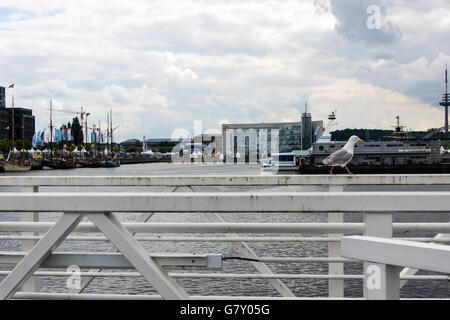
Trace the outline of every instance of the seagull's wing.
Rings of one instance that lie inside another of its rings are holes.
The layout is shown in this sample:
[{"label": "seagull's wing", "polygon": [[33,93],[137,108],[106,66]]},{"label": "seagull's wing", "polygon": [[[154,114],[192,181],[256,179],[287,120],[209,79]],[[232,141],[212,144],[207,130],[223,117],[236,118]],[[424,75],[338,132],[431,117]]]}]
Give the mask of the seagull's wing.
[{"label": "seagull's wing", "polygon": [[353,154],[348,152],[344,149],[342,149],[334,152],[329,156],[322,161],[324,164],[333,165],[333,166],[337,165],[341,165],[345,164],[351,160],[353,156]]}]

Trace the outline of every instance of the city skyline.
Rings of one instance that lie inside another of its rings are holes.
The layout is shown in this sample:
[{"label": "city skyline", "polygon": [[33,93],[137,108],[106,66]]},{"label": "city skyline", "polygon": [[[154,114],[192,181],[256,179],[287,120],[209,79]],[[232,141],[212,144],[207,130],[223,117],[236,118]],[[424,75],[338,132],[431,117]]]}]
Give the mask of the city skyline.
[{"label": "city skyline", "polygon": [[[181,128],[194,132],[194,121],[202,121],[204,129],[221,130],[221,123],[298,122],[307,100],[314,120],[325,120],[331,111],[338,110],[338,128],[391,128],[398,114],[409,129],[418,130],[444,126],[444,110],[439,105],[444,89],[444,70],[450,59],[450,46],[446,37],[450,28],[450,4],[445,0],[421,1],[379,1],[320,0],[302,1],[175,1],[169,2],[136,0],[127,2],[115,1],[43,1],[38,4],[29,0],[4,0],[0,6],[0,43],[3,49],[0,55],[0,85],[7,87],[15,82],[15,106],[32,108],[36,119],[36,131],[47,126],[49,101],[53,100],[54,107],[77,111],[83,106],[91,115],[88,122],[106,127],[106,113],[112,107],[115,124],[121,126],[116,135],[117,141],[140,137],[155,138],[170,137],[174,130]],[[60,113],[54,116],[55,123],[68,123],[75,115]],[[7,90],[7,108],[11,103],[11,90]]]}]

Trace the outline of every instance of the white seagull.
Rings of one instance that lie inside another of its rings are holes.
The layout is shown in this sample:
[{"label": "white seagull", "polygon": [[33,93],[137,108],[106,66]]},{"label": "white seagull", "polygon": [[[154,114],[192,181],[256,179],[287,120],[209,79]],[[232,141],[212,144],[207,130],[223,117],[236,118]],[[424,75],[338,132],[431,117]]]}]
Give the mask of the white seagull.
[{"label": "white seagull", "polygon": [[330,174],[333,175],[333,168],[339,165],[346,168],[346,169],[350,175],[352,174],[347,167],[347,164],[352,160],[354,152],[354,147],[357,142],[365,142],[355,135],[350,137],[348,141],[343,148],[334,152],[322,161],[323,164],[331,166]]}]

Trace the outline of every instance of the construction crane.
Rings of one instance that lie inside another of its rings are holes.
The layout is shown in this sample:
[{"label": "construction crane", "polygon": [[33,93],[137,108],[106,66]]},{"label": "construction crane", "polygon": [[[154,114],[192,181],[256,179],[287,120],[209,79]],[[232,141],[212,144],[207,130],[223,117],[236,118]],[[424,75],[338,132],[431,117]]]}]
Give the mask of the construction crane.
[{"label": "construction crane", "polygon": [[88,143],[88,124],[87,120],[88,116],[92,113],[90,113],[84,110],[83,106],[81,106],[81,111],[79,112],[71,110],[57,109],[49,110],[48,108],[49,111],[67,113],[76,114],[80,115],[80,122],[82,129],[82,131],[84,131],[86,138],[86,143]]}]

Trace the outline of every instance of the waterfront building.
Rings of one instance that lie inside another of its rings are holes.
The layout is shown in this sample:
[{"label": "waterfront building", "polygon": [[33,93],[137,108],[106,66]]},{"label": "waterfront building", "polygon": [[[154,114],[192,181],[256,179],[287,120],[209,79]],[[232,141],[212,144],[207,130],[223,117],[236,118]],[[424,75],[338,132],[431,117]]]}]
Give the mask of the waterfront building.
[{"label": "waterfront building", "polygon": [[6,101],[5,88],[0,86],[0,139],[8,139],[8,129],[9,117],[8,113],[6,110]]},{"label": "waterfront building", "polygon": [[237,161],[251,162],[258,161],[259,159],[268,157],[271,153],[286,152],[290,152],[296,150],[306,150],[310,148],[316,137],[322,135],[323,121],[312,121],[311,114],[305,112],[302,116],[302,121],[298,122],[270,123],[236,124],[222,124],[223,149],[227,156],[227,162],[230,158],[241,159]]},{"label": "waterfront building", "polygon": [[[31,109],[21,108],[14,108],[14,130],[15,140],[22,140],[31,141],[35,133],[35,116],[33,116]],[[12,140],[12,108],[6,108],[8,115],[8,127],[11,129],[7,130],[8,132],[8,138]],[[24,130],[22,130],[22,122],[24,125]]]},{"label": "waterfront building", "polygon": [[[31,109],[19,108],[14,108],[14,140],[32,140],[34,135],[35,125],[35,119],[33,115],[33,111]],[[0,139],[12,139],[12,108],[6,108],[6,91],[4,87],[0,87]],[[24,124],[24,130],[22,130],[22,124]]]},{"label": "waterfront building", "polygon": [[[35,118],[32,113],[32,109],[20,108],[14,108],[14,140],[26,140],[31,141],[34,135],[35,131]],[[0,139],[12,139],[12,108],[6,108],[6,95],[4,87],[0,87]],[[22,130],[22,124],[24,124],[24,130]]]},{"label": "waterfront building", "polygon": [[1,87],[0,85],[0,110],[6,108],[6,92],[5,87]]},{"label": "waterfront building", "polygon": [[145,141],[147,148],[148,149],[162,153],[168,153],[172,152],[173,148],[181,141],[177,140],[173,140],[169,138],[154,138],[152,139],[145,139]]},{"label": "waterfront building", "polygon": [[140,150],[142,150],[142,141],[138,139],[129,139],[120,143],[120,145],[126,148],[131,152],[136,152]]}]

